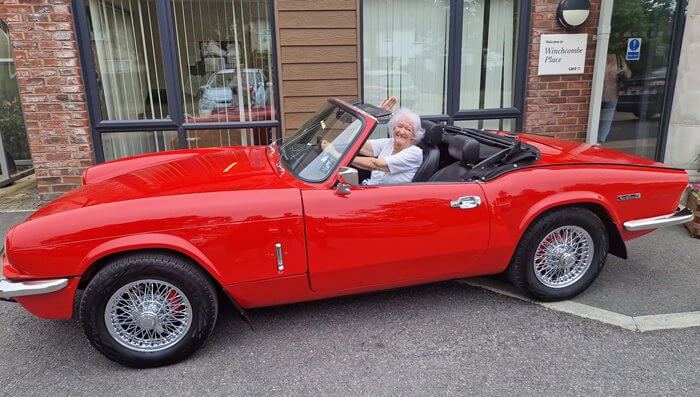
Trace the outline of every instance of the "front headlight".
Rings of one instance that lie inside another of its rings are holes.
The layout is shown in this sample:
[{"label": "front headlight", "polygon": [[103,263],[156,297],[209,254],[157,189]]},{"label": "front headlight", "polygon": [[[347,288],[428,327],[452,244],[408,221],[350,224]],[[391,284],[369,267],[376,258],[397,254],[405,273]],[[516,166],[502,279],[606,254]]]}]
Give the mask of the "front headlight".
[{"label": "front headlight", "polygon": [[215,102],[209,98],[205,96],[200,99],[199,103],[199,107],[200,111],[203,110],[213,110],[214,106],[215,106]]}]

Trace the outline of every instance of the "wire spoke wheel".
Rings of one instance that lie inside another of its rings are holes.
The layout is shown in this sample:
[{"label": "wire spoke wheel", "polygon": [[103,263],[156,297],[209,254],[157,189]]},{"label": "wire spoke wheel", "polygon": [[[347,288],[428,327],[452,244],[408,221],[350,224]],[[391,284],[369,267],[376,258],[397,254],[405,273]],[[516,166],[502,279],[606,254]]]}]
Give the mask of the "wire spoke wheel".
[{"label": "wire spoke wheel", "polygon": [[177,344],[187,333],[192,323],[192,306],[186,295],[178,288],[171,284],[161,280],[147,279],[131,282],[121,287],[111,296],[105,308],[104,319],[109,334],[121,345],[132,350],[142,352],[153,352],[165,350]]},{"label": "wire spoke wheel", "polygon": [[535,276],[544,285],[551,288],[563,288],[578,282],[586,273],[592,264],[594,253],[594,241],[590,234],[583,228],[578,226],[569,225],[557,228],[548,233],[539,243],[535,252],[533,263]]}]

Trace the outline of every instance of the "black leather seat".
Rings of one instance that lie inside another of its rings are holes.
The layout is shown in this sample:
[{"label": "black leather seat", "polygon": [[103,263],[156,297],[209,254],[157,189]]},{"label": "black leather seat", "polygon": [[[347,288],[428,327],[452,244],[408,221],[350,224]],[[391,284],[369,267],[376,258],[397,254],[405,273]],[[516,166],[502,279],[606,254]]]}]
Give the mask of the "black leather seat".
[{"label": "black leather seat", "polygon": [[423,161],[412,180],[414,182],[424,182],[429,180],[438,169],[440,157],[440,152],[438,146],[442,142],[443,134],[443,129],[441,125],[427,121],[423,121],[422,126],[425,131],[424,137],[418,145],[423,150]]},{"label": "black leather seat", "polygon": [[479,162],[479,154],[480,146],[479,142],[472,138],[460,135],[451,135],[443,137],[448,145],[448,152],[451,158],[457,161],[437,171],[429,180],[432,181],[461,181],[471,175],[472,167]]}]

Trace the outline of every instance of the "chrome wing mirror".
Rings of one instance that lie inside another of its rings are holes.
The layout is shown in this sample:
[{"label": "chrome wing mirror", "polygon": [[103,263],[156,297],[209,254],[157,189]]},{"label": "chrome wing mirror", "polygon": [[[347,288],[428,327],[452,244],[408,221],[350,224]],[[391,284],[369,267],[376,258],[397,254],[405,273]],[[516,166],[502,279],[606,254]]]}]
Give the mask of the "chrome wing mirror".
[{"label": "chrome wing mirror", "polygon": [[346,195],[350,193],[350,186],[359,186],[359,178],[357,169],[349,167],[341,167],[338,176],[339,176],[339,180],[336,186],[336,193],[342,195]]}]

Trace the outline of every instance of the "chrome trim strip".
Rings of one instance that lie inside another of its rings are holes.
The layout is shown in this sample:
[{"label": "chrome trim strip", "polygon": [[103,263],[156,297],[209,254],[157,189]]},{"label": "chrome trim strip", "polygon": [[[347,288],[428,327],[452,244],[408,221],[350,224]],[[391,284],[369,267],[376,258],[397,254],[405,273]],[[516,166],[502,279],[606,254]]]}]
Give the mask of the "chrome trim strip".
[{"label": "chrome trim strip", "polygon": [[637,231],[653,229],[685,223],[691,221],[694,217],[693,212],[689,209],[679,205],[675,213],[671,214],[654,217],[628,221],[623,224],[625,229],[628,231]]},{"label": "chrome trim strip", "polygon": [[36,280],[20,281],[14,282],[0,277],[0,299],[8,299],[25,296],[44,294],[60,290],[66,287],[68,283],[68,279]]}]

